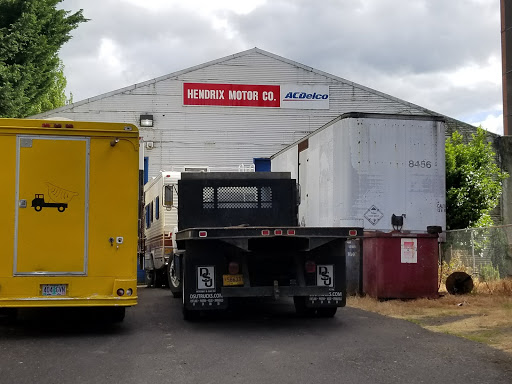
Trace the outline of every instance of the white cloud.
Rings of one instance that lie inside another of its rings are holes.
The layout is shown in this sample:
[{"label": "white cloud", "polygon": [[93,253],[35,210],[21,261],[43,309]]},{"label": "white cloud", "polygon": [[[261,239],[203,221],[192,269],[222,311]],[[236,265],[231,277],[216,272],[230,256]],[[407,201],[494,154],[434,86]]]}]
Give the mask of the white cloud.
[{"label": "white cloud", "polygon": [[256,46],[276,54],[419,105],[466,122],[481,122],[489,129],[501,130],[501,58],[499,2],[492,0],[453,1],[439,0],[352,0],[324,0],[317,2],[306,0],[143,0],[64,0],[59,6],[73,12],[83,7],[85,16],[92,20],[72,32],[74,37],[61,49],[69,91],[73,92],[76,101],[206,62]]},{"label": "white cloud", "polygon": [[467,122],[476,126],[481,126],[488,131],[498,134],[503,135],[503,114],[498,114],[500,115],[488,115],[484,120],[480,121],[469,121]]}]

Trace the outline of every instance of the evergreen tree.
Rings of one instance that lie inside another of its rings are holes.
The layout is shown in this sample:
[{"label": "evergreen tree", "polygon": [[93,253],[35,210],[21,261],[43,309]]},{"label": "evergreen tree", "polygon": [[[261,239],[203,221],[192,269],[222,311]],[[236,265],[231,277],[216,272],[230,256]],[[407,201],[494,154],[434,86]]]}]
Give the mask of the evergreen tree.
[{"label": "evergreen tree", "polygon": [[64,91],[66,84],[66,80],[63,73],[63,65],[58,56],[59,51],[63,44],[71,38],[70,32],[88,20],[83,17],[82,10],[72,14],[68,11],[55,8],[63,0],[0,0],[0,117],[22,117],[65,105],[66,99]]}]

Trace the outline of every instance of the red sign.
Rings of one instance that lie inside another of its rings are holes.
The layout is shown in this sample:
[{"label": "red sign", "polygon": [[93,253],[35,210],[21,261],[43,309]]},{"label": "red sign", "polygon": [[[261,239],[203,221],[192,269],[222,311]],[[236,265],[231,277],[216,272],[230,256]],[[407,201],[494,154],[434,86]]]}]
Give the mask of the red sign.
[{"label": "red sign", "polygon": [[183,105],[229,106],[256,107],[280,107],[280,85],[254,85],[232,84],[193,83],[192,83],[183,83]]}]

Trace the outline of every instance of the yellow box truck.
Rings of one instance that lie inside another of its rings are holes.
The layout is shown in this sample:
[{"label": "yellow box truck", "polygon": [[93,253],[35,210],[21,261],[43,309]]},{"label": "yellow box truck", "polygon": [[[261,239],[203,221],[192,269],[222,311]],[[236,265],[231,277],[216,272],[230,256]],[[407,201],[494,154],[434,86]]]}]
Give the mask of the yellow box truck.
[{"label": "yellow box truck", "polygon": [[0,309],[10,309],[11,313],[22,307],[67,307],[86,306],[109,307],[114,320],[123,321],[126,307],[137,304],[136,264],[137,250],[139,141],[137,128],[132,124],[16,119],[0,119],[0,245]]}]

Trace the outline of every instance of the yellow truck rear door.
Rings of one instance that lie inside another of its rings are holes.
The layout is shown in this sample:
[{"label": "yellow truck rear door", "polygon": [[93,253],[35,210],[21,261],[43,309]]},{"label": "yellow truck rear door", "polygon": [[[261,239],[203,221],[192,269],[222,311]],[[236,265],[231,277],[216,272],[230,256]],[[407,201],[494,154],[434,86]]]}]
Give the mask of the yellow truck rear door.
[{"label": "yellow truck rear door", "polygon": [[14,266],[14,275],[87,275],[89,163],[90,139],[82,137],[62,137],[23,135],[17,135],[16,181],[16,200]]}]

